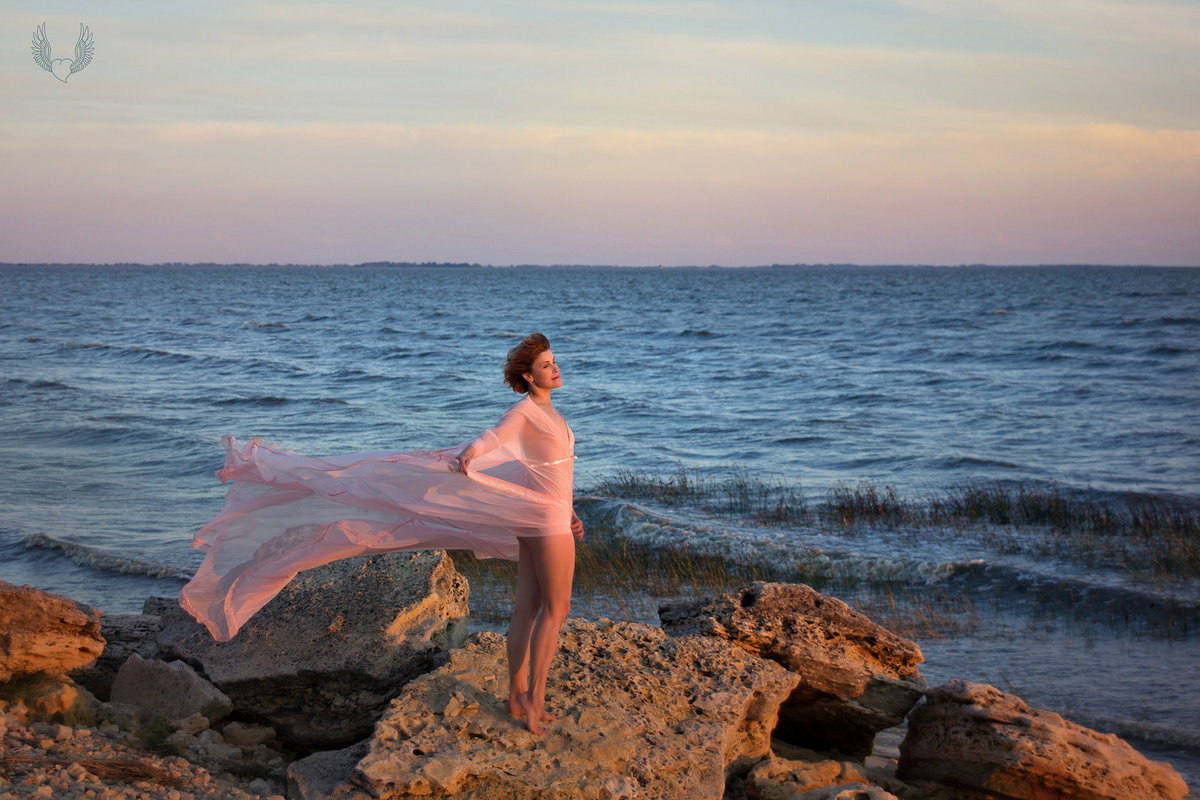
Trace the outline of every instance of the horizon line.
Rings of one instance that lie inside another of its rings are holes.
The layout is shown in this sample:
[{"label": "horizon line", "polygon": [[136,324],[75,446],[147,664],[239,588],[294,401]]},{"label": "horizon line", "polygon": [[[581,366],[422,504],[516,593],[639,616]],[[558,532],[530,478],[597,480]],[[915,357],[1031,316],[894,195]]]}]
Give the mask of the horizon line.
[{"label": "horizon line", "polygon": [[61,268],[80,267],[137,268],[435,268],[458,269],[783,269],[828,268],[931,268],[954,269],[986,268],[1126,268],[1179,269],[1198,269],[1200,265],[1170,265],[1143,263],[1108,263],[1064,262],[1013,264],[979,262],[950,264],[906,263],[803,262],[762,264],[679,264],[675,265],[653,264],[631,265],[607,264],[549,264],[527,263],[497,264],[473,262],[429,261],[422,262],[400,261],[336,262],[326,263],[236,262],[129,262],[0,262],[0,268],[15,267],[54,267]]}]

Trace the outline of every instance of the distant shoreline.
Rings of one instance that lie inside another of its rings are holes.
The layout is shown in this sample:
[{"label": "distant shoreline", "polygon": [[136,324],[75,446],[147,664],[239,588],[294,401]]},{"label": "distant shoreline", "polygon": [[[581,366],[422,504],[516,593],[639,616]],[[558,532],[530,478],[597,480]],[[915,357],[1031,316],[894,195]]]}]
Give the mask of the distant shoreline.
[{"label": "distant shoreline", "polygon": [[671,270],[793,270],[816,269],[934,269],[954,270],[965,269],[1164,269],[1180,270],[1200,269],[1200,265],[1108,264],[1066,263],[1034,264],[894,264],[808,263],[741,265],[615,265],[593,264],[485,264],[474,262],[406,262],[374,261],[375,262],[317,264],[313,263],[187,262],[158,262],[154,263],[132,262],[91,263],[77,262],[0,262],[0,268],[37,267],[60,268],[148,268],[167,269],[190,268],[309,269],[385,268],[408,269],[570,269]]}]

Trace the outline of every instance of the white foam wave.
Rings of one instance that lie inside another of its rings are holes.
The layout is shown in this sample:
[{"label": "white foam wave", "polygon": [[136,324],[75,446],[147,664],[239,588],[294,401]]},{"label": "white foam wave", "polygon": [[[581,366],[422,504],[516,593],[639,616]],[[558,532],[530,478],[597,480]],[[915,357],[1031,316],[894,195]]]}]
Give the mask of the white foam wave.
[{"label": "white foam wave", "polygon": [[101,550],[76,543],[53,538],[44,534],[32,534],[23,541],[26,549],[57,552],[76,564],[91,570],[133,575],[141,575],[158,578],[175,578],[183,580],[190,579],[191,575],[175,567],[141,559],[107,553]]}]

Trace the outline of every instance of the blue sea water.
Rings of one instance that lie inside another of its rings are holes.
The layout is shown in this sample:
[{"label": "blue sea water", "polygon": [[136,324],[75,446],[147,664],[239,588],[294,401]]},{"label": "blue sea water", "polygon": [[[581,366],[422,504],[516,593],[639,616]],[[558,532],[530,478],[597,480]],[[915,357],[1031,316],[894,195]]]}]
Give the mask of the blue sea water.
[{"label": "blue sea water", "polygon": [[[797,483],[816,498],[832,486],[870,481],[919,499],[970,480],[1048,483],[1100,494],[1134,491],[1200,503],[1200,269],[1061,267],[1028,268],[826,267],[755,269],[9,266],[0,268],[0,579],[58,591],[111,612],[137,611],[148,594],[172,594],[199,561],[189,537],[221,507],[219,436],[261,436],[310,454],[451,446],[490,426],[517,397],[500,382],[499,366],[509,345],[532,329],[549,334],[565,380],[554,399],[577,433],[577,489],[627,470],[652,473],[742,474],[767,483]],[[1146,683],[1191,686],[1162,702],[1136,697],[1124,711],[1113,712],[1112,698],[1073,678],[1047,690],[1048,675],[1080,676],[1081,668],[1057,667],[1062,647],[1084,649],[1042,632],[1046,658],[998,676],[988,673],[988,647],[927,642],[931,675],[968,669],[1064,708],[1102,709],[1200,736],[1194,636],[1167,643],[1127,638],[1083,658],[1146,671]],[[1004,559],[966,539],[944,542],[925,556],[952,562]],[[1110,570],[1074,576],[1099,588],[1121,581]],[[803,543],[809,531],[775,529],[751,534]],[[899,546],[883,534],[858,549],[883,551]],[[1027,644],[1010,662],[1032,659]],[[1185,599],[1200,589],[1181,585]]]}]

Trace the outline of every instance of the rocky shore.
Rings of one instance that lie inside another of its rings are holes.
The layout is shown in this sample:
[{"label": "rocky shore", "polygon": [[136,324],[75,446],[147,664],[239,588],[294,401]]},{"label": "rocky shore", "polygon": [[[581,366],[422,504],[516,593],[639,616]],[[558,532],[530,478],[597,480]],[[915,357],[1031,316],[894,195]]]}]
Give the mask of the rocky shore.
[{"label": "rocky shore", "polygon": [[549,703],[560,719],[537,738],[507,714],[503,636],[485,632],[466,637],[469,587],[443,552],[372,556],[338,562],[300,575],[229,643],[217,644],[171,600],[152,597],[141,614],[108,615],[60,596],[0,582],[0,798],[358,800],[418,797],[771,800],[1024,800],[1062,798],[1150,800],[1184,798],[1189,789],[1170,765],[1148,760],[1119,738],[1085,728],[989,686],[957,681],[928,688],[920,672],[921,649],[831,598],[802,585],[758,583],[704,602],[662,607],[660,626],[605,620],[568,619],[550,677]]}]

